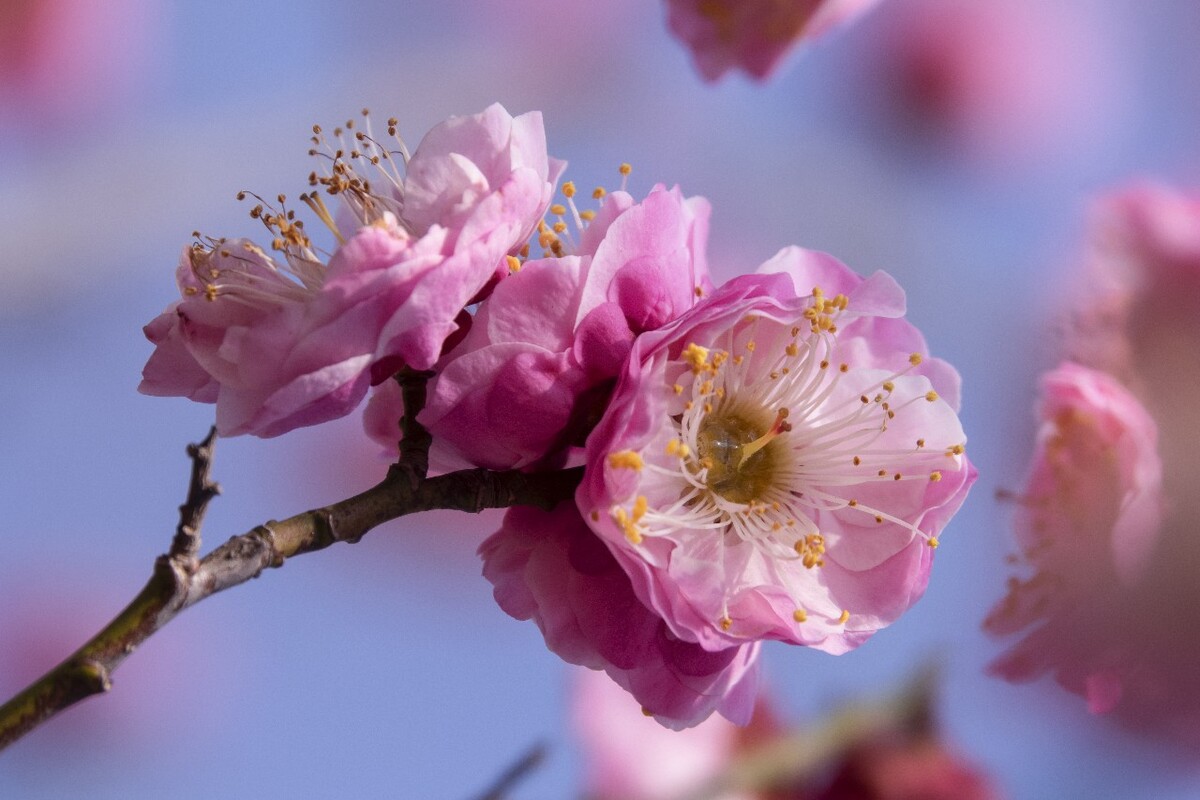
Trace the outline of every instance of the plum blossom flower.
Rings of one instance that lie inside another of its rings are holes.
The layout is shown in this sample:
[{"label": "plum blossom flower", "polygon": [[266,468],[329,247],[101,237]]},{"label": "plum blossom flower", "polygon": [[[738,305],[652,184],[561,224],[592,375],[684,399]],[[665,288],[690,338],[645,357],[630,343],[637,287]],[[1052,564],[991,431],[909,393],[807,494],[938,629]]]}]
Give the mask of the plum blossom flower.
[{"label": "plum blossom flower", "polygon": [[[605,195],[599,210],[579,212],[574,205],[574,184],[566,183],[563,190],[579,225],[578,243],[547,230],[539,237],[560,254],[513,264],[514,272],[502,280],[476,313],[465,339],[441,361],[420,420],[434,436],[433,463],[444,466],[480,466],[499,469],[527,467],[557,458],[572,444],[581,444],[599,416],[617,372],[637,335],[662,326],[690,308],[710,284],[704,253],[709,207],[703,198],[684,198],[678,188],[655,187],[641,203],[622,190]],[[395,449],[400,408],[399,392],[391,385],[379,386],[369,408],[368,428],[389,451]],[[567,214],[565,205],[551,208]]]},{"label": "plum blossom flower", "polygon": [[958,376],[945,362],[928,358],[922,335],[904,319],[904,292],[882,271],[864,279],[829,256],[789,247],[762,267],[763,274],[736,277],[672,324],[637,338],[605,415],[587,442],[588,463],[576,500],[586,519],[629,575],[638,598],[664,618],[675,636],[714,651],[757,639],[777,639],[839,653],[852,649],[904,612],[924,591],[939,533],[963,501],[977,473],[964,455],[965,436],[957,417]]},{"label": "plum blossom flower", "polygon": [[[217,404],[217,425],[223,435],[249,434],[271,436],[348,414],[362,399],[370,383],[382,381],[403,364],[424,370],[434,365],[465,306],[486,290],[505,269],[505,255],[522,248],[548,204],[561,164],[546,157],[540,114],[512,117],[497,104],[477,115],[452,118],[431,130],[411,157],[397,136],[398,152],[389,151],[366,129],[355,131],[353,120],[334,132],[336,146],[316,127],[313,152],[328,168],[309,177],[314,190],[299,197],[335,235],[340,245],[326,262],[281,194],[278,208],[262,201],[250,213],[272,232],[274,256],[247,240],[205,239],[185,248],[176,276],[182,298],[145,328],[156,349],[147,364],[140,390],[147,394],[179,396]],[[322,198],[322,192],[342,199],[352,232],[345,234]],[[408,165],[404,176],[395,163],[397,154]]]},{"label": "plum blossom flower", "polygon": [[1110,647],[1105,643],[1110,611],[1122,605],[1122,587],[1129,587],[1141,577],[1156,540],[1162,516],[1161,465],[1157,450],[1157,427],[1138,399],[1108,375],[1067,362],[1043,377],[1038,441],[1015,527],[1024,558],[1035,571],[1029,579],[1011,578],[1007,597],[989,614],[984,627],[996,636],[1034,629],[991,667],[995,673],[1010,680],[1030,679],[1050,670],[1065,686],[1086,696],[1093,711],[1110,710],[1119,694]]},{"label": "plum blossom flower", "polygon": [[749,720],[757,687],[759,644],[749,643],[712,652],[675,636],[661,618],[637,600],[628,577],[604,544],[589,529],[572,503],[566,502],[550,512],[528,507],[514,507],[506,513],[501,529],[480,546],[485,576],[494,586],[495,599],[504,611],[517,619],[533,619],[545,637],[548,648],[570,663],[604,671],[662,724],[676,729],[696,725],[715,711],[742,725]]},{"label": "plum blossom flower", "polygon": [[689,47],[698,70],[706,81],[715,81],[731,69],[740,68],[756,79],[763,80],[773,72],[792,48],[802,41],[817,38],[844,21],[864,12],[878,0],[667,0],[668,24],[672,32]]}]

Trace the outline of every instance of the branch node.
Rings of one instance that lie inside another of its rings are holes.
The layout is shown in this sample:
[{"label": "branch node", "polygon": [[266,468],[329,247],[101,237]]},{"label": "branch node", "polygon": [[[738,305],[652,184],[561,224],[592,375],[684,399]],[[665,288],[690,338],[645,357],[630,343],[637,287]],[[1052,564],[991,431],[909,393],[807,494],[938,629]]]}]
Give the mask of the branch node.
[{"label": "branch node", "polygon": [[193,563],[199,554],[201,544],[200,531],[207,505],[220,491],[219,485],[210,479],[210,474],[218,430],[213,426],[204,440],[187,445],[187,453],[192,462],[192,469],[186,501],[179,508],[180,520],[168,552],[169,557],[183,559],[183,563]]}]

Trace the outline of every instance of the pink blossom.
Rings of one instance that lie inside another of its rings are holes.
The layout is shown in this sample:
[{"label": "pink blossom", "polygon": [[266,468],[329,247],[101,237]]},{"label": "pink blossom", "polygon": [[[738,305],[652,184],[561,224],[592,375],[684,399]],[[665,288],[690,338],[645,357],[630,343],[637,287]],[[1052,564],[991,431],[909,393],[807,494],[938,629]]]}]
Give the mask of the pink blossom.
[{"label": "pink blossom", "polygon": [[845,20],[861,14],[878,0],[667,0],[668,22],[671,31],[690,48],[697,68],[706,81],[715,81],[731,69],[739,68],[761,81],[770,75],[793,47],[802,41],[819,37]]},{"label": "pink blossom", "polygon": [[[446,341],[457,331],[463,308],[488,287],[504,264],[506,254],[521,247],[542,215],[560,165],[547,159],[539,114],[512,118],[497,104],[475,116],[452,118],[431,131],[408,162],[407,176],[402,179],[391,156],[368,131],[337,130],[339,148],[327,143],[318,127],[314,140],[330,150],[328,171],[310,178],[317,190],[300,197],[332,231],[341,244],[326,264],[291,211],[261,203],[251,212],[273,233],[275,257],[247,240],[205,240],[185,249],[176,277],[182,297],[146,328],[146,335],[158,346],[148,363],[140,390],[147,394],[181,396],[217,404],[217,424],[222,434],[271,436],[348,414],[361,401],[370,383],[382,381],[403,364],[426,370],[436,362]],[[343,199],[355,232],[345,236],[322,200],[320,190]],[[369,178],[355,170],[364,162],[376,173]]]},{"label": "pink blossom", "polygon": [[605,415],[587,442],[587,472],[576,499],[583,514],[629,575],[638,598],[664,618],[675,636],[713,651],[768,637],[837,653],[850,650],[893,621],[923,593],[940,531],[963,501],[977,474],[963,454],[965,438],[957,417],[958,377],[946,363],[928,358],[921,334],[903,319],[904,293],[885,272],[862,278],[829,256],[788,248],[763,267],[772,273],[738,277],[671,324],[637,338]]},{"label": "pink blossom", "polygon": [[534,619],[551,650],[570,663],[605,671],[650,714],[667,727],[680,728],[697,725],[715,710],[740,725],[750,718],[756,690],[758,644],[751,643],[712,652],[675,636],[661,618],[637,600],[628,577],[603,542],[594,536],[571,503],[562,503],[551,513],[528,507],[514,507],[507,512],[500,530],[480,546],[485,576],[493,584],[495,597],[501,608],[516,619]]},{"label": "pink blossom", "polygon": [[[503,279],[480,307],[463,341],[439,363],[439,373],[431,385],[429,402],[419,419],[435,435],[433,462],[444,465],[519,468],[562,459],[570,445],[580,445],[602,412],[613,381],[636,335],[661,327],[689,309],[709,284],[704,251],[710,206],[701,198],[684,198],[678,188],[668,190],[659,186],[638,204],[623,190],[607,195],[597,211],[579,212],[578,243],[555,237],[552,243],[561,255],[513,264],[520,269]],[[367,425],[390,452],[398,440],[399,392],[381,386],[373,399]],[[573,184],[564,185],[569,201],[574,194]]]},{"label": "pink blossom", "polygon": [[1163,508],[1157,426],[1139,401],[1109,375],[1067,362],[1043,377],[1037,446],[1016,522],[1017,539],[1033,574],[1027,579],[1011,578],[1008,595],[988,616],[984,628],[998,636],[1034,628],[991,667],[995,673],[1009,680],[1026,680],[1051,671],[1070,690],[1085,694],[1093,711],[1108,711],[1118,703],[1127,664],[1121,640],[1111,634],[1130,587],[1142,578],[1158,536]]}]

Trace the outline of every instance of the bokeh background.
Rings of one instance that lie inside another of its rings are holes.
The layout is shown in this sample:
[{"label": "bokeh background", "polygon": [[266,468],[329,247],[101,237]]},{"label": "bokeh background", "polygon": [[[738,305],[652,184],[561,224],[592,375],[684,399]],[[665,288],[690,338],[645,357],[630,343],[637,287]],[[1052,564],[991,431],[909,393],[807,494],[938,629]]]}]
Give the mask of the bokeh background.
[{"label": "bokeh background", "polygon": [[[1080,259],[1088,198],[1140,175],[1193,186],[1200,176],[1200,4],[1186,0],[886,0],[859,22],[803,49],[765,86],[736,77],[705,86],[653,1],[288,0],[175,2],[148,0],[0,0],[0,692],[8,696],[69,653],[139,590],[170,537],[187,484],[185,445],[206,433],[212,408],[134,392],[150,348],[139,329],[175,297],[173,267],[193,229],[217,236],[258,235],[237,190],[295,194],[306,188],[308,130],[315,121],[331,126],[369,106],[380,119],[395,114],[411,147],[439,119],[501,101],[512,113],[542,109],[552,154],[570,161],[568,176],[582,186],[617,183],[617,164],[630,161],[635,195],[662,181],[713,201],[710,260],[721,279],[753,268],[787,243],[829,251],[862,272],[886,268],[908,289],[910,317],[965,378],[964,422],[982,479],[943,538],[928,595],[898,623],[842,658],[778,645],[765,648],[768,686],[789,720],[814,720],[846,700],[887,691],[931,659],[942,665],[940,711],[948,739],[993,775],[1010,797],[1189,798],[1200,796],[1200,769],[1168,745],[1127,735],[1049,682],[1011,687],[983,674],[1001,646],[982,635],[979,621],[1004,592],[1011,511],[994,493],[1019,486],[1031,446],[1035,375],[1057,359],[1056,316]],[[512,621],[495,606],[474,551],[499,518],[436,513],[381,528],[360,543],[305,557],[191,610],[145,644],[116,675],[114,692],[66,712],[0,757],[0,797],[467,797],[479,792],[533,743],[548,743],[551,757],[514,793],[519,799],[578,796],[582,757],[568,730],[571,677],[531,624]],[[209,546],[265,520],[336,500],[367,486],[386,469],[352,419],[272,440],[222,440],[215,471],[224,488],[204,527]]]}]

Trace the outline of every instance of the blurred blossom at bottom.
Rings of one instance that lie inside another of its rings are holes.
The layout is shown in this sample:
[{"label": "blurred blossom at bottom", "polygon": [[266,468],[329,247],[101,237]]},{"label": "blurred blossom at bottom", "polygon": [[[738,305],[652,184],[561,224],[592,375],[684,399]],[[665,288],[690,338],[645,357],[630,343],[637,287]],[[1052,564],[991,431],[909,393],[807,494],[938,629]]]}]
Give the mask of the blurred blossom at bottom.
[{"label": "blurred blossom at bottom", "polygon": [[[639,711],[638,705],[602,674],[583,670],[574,672],[572,720],[584,754],[586,796],[592,800],[673,800],[693,797],[714,800],[1000,800],[992,780],[943,744],[931,728],[928,708],[921,708],[915,719],[880,721],[877,726],[828,748],[827,741],[847,729],[846,718],[790,730],[778,721],[768,702],[760,700],[752,722],[743,729],[715,716],[688,730],[676,732],[664,729]],[[812,768],[803,758],[825,746],[832,757]]]},{"label": "blurred blossom at bottom", "polygon": [[1200,742],[1200,646],[1200,585],[1194,580],[1200,559],[1200,500],[1194,487],[1200,464],[1196,443],[1200,414],[1196,401],[1200,385],[1200,199],[1160,185],[1139,183],[1100,199],[1095,206],[1086,263],[1080,274],[1065,343],[1067,354],[1081,363],[1063,366],[1043,378],[1044,427],[1017,523],[1017,537],[1036,573],[1030,580],[1012,579],[1008,598],[990,616],[985,626],[996,635],[1036,627],[993,666],[997,673],[1010,680],[1027,680],[1049,672],[1067,689],[1086,698],[1089,709],[1179,748],[1178,752],[1191,761]]}]

